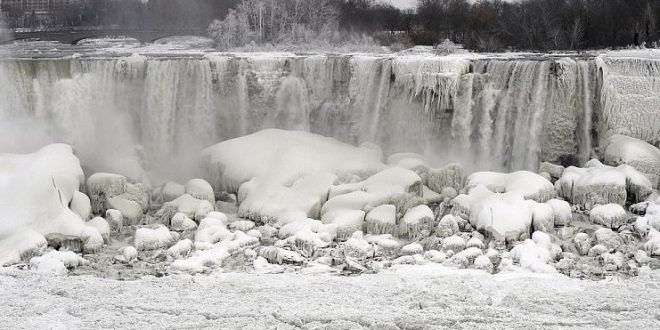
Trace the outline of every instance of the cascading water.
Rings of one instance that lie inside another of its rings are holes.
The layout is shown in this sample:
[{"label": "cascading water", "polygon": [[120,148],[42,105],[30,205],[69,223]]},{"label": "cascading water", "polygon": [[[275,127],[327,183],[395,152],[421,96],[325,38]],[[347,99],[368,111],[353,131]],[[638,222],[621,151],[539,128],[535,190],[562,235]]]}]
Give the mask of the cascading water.
[{"label": "cascading water", "polygon": [[95,170],[112,171],[138,176],[141,168],[171,178],[190,176],[198,150],[208,145],[269,127],[307,130],[357,144],[371,141],[381,146],[386,153],[408,151],[423,153],[434,163],[460,161],[479,169],[511,170],[524,169],[535,170],[541,160],[557,161],[572,156],[579,162],[585,162],[594,148],[592,120],[601,104],[597,61],[593,59],[499,59],[427,56],[289,55],[234,55],[210,54],[203,57],[158,57],[134,56],[111,58],[84,58],[29,60],[25,59],[5,60],[0,63],[0,78],[4,87],[0,92],[0,116],[5,121],[27,120],[40,123],[47,131],[34,144],[50,140],[72,143],[86,166]]}]

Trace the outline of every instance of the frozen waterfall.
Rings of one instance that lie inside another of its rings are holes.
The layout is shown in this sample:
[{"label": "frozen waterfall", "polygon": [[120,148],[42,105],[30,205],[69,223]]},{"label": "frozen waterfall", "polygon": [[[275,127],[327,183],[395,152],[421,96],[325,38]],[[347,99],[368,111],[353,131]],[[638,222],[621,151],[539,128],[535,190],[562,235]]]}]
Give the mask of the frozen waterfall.
[{"label": "frozen waterfall", "polygon": [[[0,120],[11,125],[2,125],[2,150],[35,149],[46,142],[57,141],[73,144],[83,163],[95,171],[111,171],[139,177],[142,170],[173,178],[190,176],[199,150],[214,143],[270,127],[311,131],[355,144],[370,142],[378,144],[387,152],[409,151],[421,153],[436,163],[460,162],[473,165],[474,169],[535,170],[540,161],[561,161],[565,163],[582,163],[588,159],[602,136],[627,129],[627,134],[658,143],[658,118],[646,118],[643,111],[622,115],[623,107],[643,107],[653,101],[660,70],[653,66],[624,59],[550,57],[513,59],[480,57],[365,55],[237,55],[214,53],[197,57],[134,56],[101,58],[17,59],[0,61]],[[619,66],[641,66],[636,77],[623,77]],[[630,88],[649,92],[645,98],[631,92]]]}]

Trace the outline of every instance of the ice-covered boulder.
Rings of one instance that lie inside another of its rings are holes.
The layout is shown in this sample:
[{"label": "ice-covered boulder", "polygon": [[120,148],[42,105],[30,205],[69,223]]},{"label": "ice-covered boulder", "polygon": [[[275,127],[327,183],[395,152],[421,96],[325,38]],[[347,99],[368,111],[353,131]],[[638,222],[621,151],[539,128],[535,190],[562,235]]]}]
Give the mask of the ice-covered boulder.
[{"label": "ice-covered boulder", "polygon": [[223,240],[231,237],[232,233],[227,229],[225,221],[224,220],[211,217],[207,217],[201,221],[199,225],[195,234],[195,243],[203,243],[214,244]]},{"label": "ice-covered boulder", "polygon": [[594,206],[600,204],[618,204],[623,206],[628,199],[637,202],[643,201],[652,191],[652,185],[648,178],[627,164],[616,167],[604,165],[595,159],[588,162],[586,168],[568,167],[564,172],[562,176],[555,184],[555,186],[560,195],[572,203],[577,204],[586,209],[590,209]]},{"label": "ice-covered boulder", "polygon": [[88,226],[84,227],[81,234],[81,237],[83,245],[83,251],[86,253],[95,253],[101,250],[104,244],[104,240],[102,235],[98,229],[94,226]]},{"label": "ice-covered boulder", "polygon": [[185,193],[190,195],[195,198],[201,200],[207,200],[212,206],[215,202],[215,196],[214,191],[211,185],[206,181],[202,179],[190,179],[185,185]]},{"label": "ice-covered boulder", "polygon": [[460,205],[455,206],[457,212],[467,216],[471,225],[478,230],[484,230],[490,233],[497,241],[514,240],[518,240],[529,233],[532,225],[533,217],[533,213],[528,201],[525,200],[522,194],[515,192],[499,193],[495,193],[482,185],[478,185],[470,190],[469,195],[459,195],[455,200],[463,196],[462,201]]},{"label": "ice-covered boulder", "polygon": [[510,192],[520,194],[526,199],[530,199],[542,203],[556,196],[554,187],[550,181],[535,173],[527,171],[518,171],[511,173],[481,172],[476,172],[469,176],[466,182],[466,187],[468,191],[477,186],[484,186],[490,190],[497,193],[505,193]]},{"label": "ice-covered boulder", "polygon": [[174,259],[179,259],[187,257],[193,249],[193,242],[189,239],[185,239],[178,242],[172,246],[167,250],[167,255]]},{"label": "ice-covered boulder", "polygon": [[448,214],[441,218],[437,226],[436,231],[436,235],[440,237],[445,238],[457,234],[459,231],[459,227],[457,219],[454,215]]},{"label": "ice-covered boulder", "polygon": [[121,212],[117,210],[113,209],[108,209],[105,214],[105,218],[108,222],[110,226],[112,232],[121,232],[123,228],[123,216]]},{"label": "ice-covered boulder", "polygon": [[553,182],[559,179],[562,175],[565,169],[563,166],[546,162],[542,162],[539,167],[538,173],[548,173],[552,181]]},{"label": "ice-covered boulder", "polygon": [[554,226],[567,226],[571,223],[572,219],[572,211],[571,207],[569,203],[565,201],[557,199],[551,199],[546,202],[552,209],[554,217]]},{"label": "ice-covered boulder", "polygon": [[155,250],[165,248],[172,244],[173,239],[171,234],[167,227],[161,225],[157,225],[150,228],[145,227],[137,229],[135,233],[134,242],[135,247],[139,250]]},{"label": "ice-covered boulder", "polygon": [[95,217],[86,224],[97,229],[101,235],[104,241],[107,243],[110,237],[110,233],[111,231],[109,223],[103,218],[101,217]]},{"label": "ice-covered boulder", "polygon": [[214,190],[239,194],[239,215],[253,220],[271,223],[286,222],[308,218],[319,218],[321,206],[328,198],[328,190],[338,177],[355,174],[363,177],[376,172],[383,168],[381,151],[373,148],[351,146],[333,139],[302,131],[288,131],[273,129],[268,129],[253,134],[222,142],[202,151],[203,162]]},{"label": "ice-covered boulder", "polygon": [[169,182],[165,183],[161,189],[161,198],[162,202],[168,202],[173,200],[186,193],[186,189],[184,185],[173,182]]},{"label": "ice-covered boulder", "polygon": [[592,246],[592,242],[588,234],[584,233],[577,233],[574,238],[573,241],[580,255],[587,255]]},{"label": "ice-covered boulder", "polygon": [[[58,251],[52,250],[42,256],[32,258],[30,261],[30,267],[34,269],[38,272],[43,272],[54,273],[62,275],[66,273],[66,270],[88,265],[91,263],[75,253],[71,251]],[[62,272],[62,266],[64,267]]]},{"label": "ice-covered boulder", "polygon": [[81,192],[75,191],[72,199],[69,206],[71,210],[80,216],[82,220],[86,221],[90,219],[92,215],[91,203],[89,197]]},{"label": "ice-covered boulder", "polygon": [[426,205],[419,205],[408,210],[403,217],[401,221],[401,226],[400,233],[406,233],[408,238],[415,238],[419,236],[422,230],[433,230],[435,223],[435,217],[433,211]]},{"label": "ice-covered boulder", "polygon": [[387,234],[396,235],[398,231],[396,223],[396,208],[394,205],[386,204],[377,207],[368,212],[365,217],[366,225],[366,232],[369,234],[376,234],[374,235]]},{"label": "ice-covered boulder", "polygon": [[532,227],[533,231],[552,232],[554,231],[555,221],[555,215],[552,206],[547,203],[539,203],[532,200],[527,200],[528,205],[532,211]]},{"label": "ice-covered boulder", "polygon": [[622,225],[626,223],[629,218],[628,214],[622,206],[618,204],[607,204],[605,205],[597,205],[590,210],[589,217],[590,221],[594,223],[602,225],[608,228],[617,229]]},{"label": "ice-covered boulder", "polygon": [[183,213],[178,213],[173,216],[171,223],[171,227],[173,231],[184,232],[191,232],[197,230],[197,223],[188,217]]},{"label": "ice-covered boulder", "polygon": [[143,184],[130,182],[128,178],[118,174],[108,173],[95,173],[88,178],[86,184],[86,191],[90,198],[93,213],[99,215],[105,214],[108,209],[114,209],[119,210],[122,214],[126,225],[136,225],[140,220],[143,213],[147,211],[149,203],[149,197]]},{"label": "ice-covered boulder", "polygon": [[614,135],[609,138],[604,154],[604,161],[607,165],[616,166],[624,164],[629,165],[647,176],[647,177],[656,188],[659,188],[660,182],[660,149],[642,140],[622,135]]},{"label": "ice-covered boulder", "polygon": [[426,176],[426,184],[432,191],[441,192],[446,188],[452,188],[458,192],[464,188],[466,180],[466,173],[459,164],[450,164],[444,167],[429,169],[429,170]]},{"label": "ice-covered boulder", "polygon": [[75,157],[70,146],[61,144],[47,146],[31,154],[0,154],[0,264],[16,263],[32,251],[46,245],[45,235],[54,233],[79,237],[85,225],[81,217],[69,208],[70,204],[84,179],[79,160]]}]

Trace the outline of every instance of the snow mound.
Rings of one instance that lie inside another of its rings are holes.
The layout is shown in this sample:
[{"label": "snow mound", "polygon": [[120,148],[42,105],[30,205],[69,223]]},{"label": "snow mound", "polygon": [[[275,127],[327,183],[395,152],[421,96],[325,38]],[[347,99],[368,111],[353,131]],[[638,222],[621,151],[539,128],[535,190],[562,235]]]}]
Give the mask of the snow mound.
[{"label": "snow mound", "polygon": [[84,178],[79,160],[75,157],[70,146],[62,144],[53,144],[45,147],[31,154],[0,154],[0,264],[16,263],[33,251],[38,250],[45,241],[44,236],[54,233],[79,237],[85,225],[80,216],[73,211],[69,207]]},{"label": "snow mound", "polygon": [[632,167],[645,174],[656,188],[660,188],[660,149],[642,140],[622,135],[613,135],[608,139],[608,143],[604,153],[604,161],[607,165],[618,166],[623,164],[632,166]]},{"label": "snow mound", "polygon": [[468,191],[477,186],[481,185],[486,187],[492,191],[498,193],[504,193],[511,192],[520,194],[526,199],[530,199],[542,203],[554,197],[555,193],[554,187],[550,181],[543,177],[535,173],[527,171],[518,171],[511,173],[483,172],[476,172],[469,176],[466,182],[466,186]]},{"label": "snow mound", "polygon": [[528,239],[523,242],[515,246],[511,251],[511,256],[514,262],[517,262],[523,268],[536,273],[555,273],[558,271],[548,263],[552,260],[551,257],[550,247],[546,245],[538,243],[531,239]]}]

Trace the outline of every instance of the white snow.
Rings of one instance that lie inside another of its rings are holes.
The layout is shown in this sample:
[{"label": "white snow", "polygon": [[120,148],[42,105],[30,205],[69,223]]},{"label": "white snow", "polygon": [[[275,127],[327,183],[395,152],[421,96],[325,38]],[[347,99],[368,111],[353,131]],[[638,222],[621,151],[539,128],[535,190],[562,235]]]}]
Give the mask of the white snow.
[{"label": "white snow", "polygon": [[56,144],[47,146],[31,154],[0,154],[0,220],[0,264],[15,263],[21,254],[41,244],[43,236],[53,233],[75,236],[80,236],[83,230],[84,223],[80,217],[68,207],[83,180],[83,175],[79,160],[74,156],[70,145]]}]

